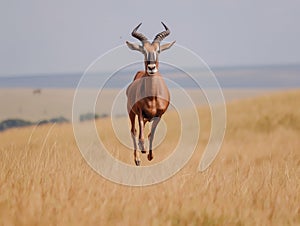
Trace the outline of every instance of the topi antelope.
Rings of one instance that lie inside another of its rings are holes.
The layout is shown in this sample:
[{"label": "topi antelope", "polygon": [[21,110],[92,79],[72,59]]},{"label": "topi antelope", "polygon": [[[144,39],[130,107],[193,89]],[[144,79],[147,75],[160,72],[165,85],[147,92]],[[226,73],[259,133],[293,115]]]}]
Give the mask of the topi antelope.
[{"label": "topi antelope", "polygon": [[127,104],[127,108],[131,124],[131,135],[133,140],[134,150],[134,160],[136,165],[140,166],[140,156],[137,147],[135,123],[136,116],[138,116],[139,130],[139,140],[138,145],[141,152],[146,153],[144,145],[144,127],[146,123],[152,121],[152,125],[150,133],[148,136],[149,142],[149,152],[147,157],[150,162],[153,159],[152,144],[156,128],[162,116],[168,108],[170,99],[169,91],[163,79],[158,70],[159,65],[158,58],[159,53],[170,48],[175,42],[160,45],[161,41],[171,33],[167,26],[163,23],[165,30],[157,34],[151,44],[148,40],[142,33],[136,32],[141,25],[141,22],[132,32],[132,36],[141,41],[141,45],[131,43],[127,41],[126,44],[132,50],[136,50],[144,54],[144,59],[145,71],[141,71],[137,72],[132,83],[127,87],[126,94],[128,99]]}]

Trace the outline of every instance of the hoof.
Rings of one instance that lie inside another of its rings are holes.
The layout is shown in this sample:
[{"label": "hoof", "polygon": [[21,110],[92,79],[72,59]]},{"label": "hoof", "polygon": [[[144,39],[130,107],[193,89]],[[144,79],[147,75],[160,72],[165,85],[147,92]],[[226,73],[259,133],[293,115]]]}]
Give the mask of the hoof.
[{"label": "hoof", "polygon": [[148,154],[147,159],[148,157],[149,162],[150,161],[153,159],[153,155],[152,154]]},{"label": "hoof", "polygon": [[139,160],[135,160],[135,162],[136,166],[140,166],[141,161]]},{"label": "hoof", "polygon": [[147,153],[146,150],[142,150],[141,153],[143,154]]}]

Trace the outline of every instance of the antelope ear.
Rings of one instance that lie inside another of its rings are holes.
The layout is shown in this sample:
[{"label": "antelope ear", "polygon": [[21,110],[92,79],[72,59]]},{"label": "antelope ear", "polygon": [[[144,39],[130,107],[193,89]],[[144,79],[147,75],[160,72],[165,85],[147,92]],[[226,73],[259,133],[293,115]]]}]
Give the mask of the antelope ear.
[{"label": "antelope ear", "polygon": [[172,45],[177,41],[172,41],[174,42],[164,44],[160,46],[160,52],[161,52],[170,48],[171,46],[172,48]]},{"label": "antelope ear", "polygon": [[126,42],[127,46],[132,50],[140,51],[141,53],[141,46],[137,44],[128,42],[127,40]]}]

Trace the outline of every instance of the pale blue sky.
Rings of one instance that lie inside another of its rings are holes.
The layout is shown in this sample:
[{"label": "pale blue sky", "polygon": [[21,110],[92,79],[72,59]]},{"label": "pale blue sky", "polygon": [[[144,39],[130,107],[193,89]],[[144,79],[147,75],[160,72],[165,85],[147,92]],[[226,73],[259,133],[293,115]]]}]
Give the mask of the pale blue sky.
[{"label": "pale blue sky", "polygon": [[127,1],[71,1],[61,0],[43,1],[33,0],[21,1],[11,0],[5,1],[1,0],[0,5],[0,76],[22,74],[83,72],[93,60],[113,48],[125,43],[126,40],[135,41],[130,35],[132,30],[138,23],[144,22],[140,30],[152,39],[154,35],[163,29],[159,21],[163,21],[170,27],[171,34],[166,41],[176,40],[178,44],[190,48],[211,66],[231,66],[277,64],[291,64],[300,63],[300,1],[292,0],[283,1],[275,0],[255,0],[241,1],[235,0],[191,1],[139,1],[135,0]]}]

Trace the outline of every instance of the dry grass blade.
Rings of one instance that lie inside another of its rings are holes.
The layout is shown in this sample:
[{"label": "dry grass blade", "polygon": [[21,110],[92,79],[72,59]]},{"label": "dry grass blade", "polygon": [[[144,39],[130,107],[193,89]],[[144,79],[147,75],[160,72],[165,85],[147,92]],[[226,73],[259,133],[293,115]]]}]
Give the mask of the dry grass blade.
[{"label": "dry grass blade", "polygon": [[[231,102],[228,106],[228,127],[223,146],[217,158],[208,170],[202,173],[197,172],[198,163],[208,138],[210,127],[210,111],[204,107],[199,109],[199,116],[201,120],[201,135],[198,147],[192,159],[178,174],[163,183],[154,186],[135,188],[122,186],[109,182],[90,169],[78,151],[73,135],[72,125],[66,124],[52,126],[48,125],[8,130],[0,134],[0,225],[300,225],[300,139],[300,110],[299,105],[300,91],[289,91],[247,100]],[[105,133],[100,135],[113,154],[122,161],[133,164],[131,157],[132,153],[111,137],[113,133],[108,120],[101,119],[97,121],[98,130],[105,129]],[[167,139],[157,148],[157,160],[167,157],[169,148],[176,145],[171,139],[177,139],[176,125],[172,125],[172,129],[168,131]],[[170,111],[165,117],[170,119],[174,117]]]}]

